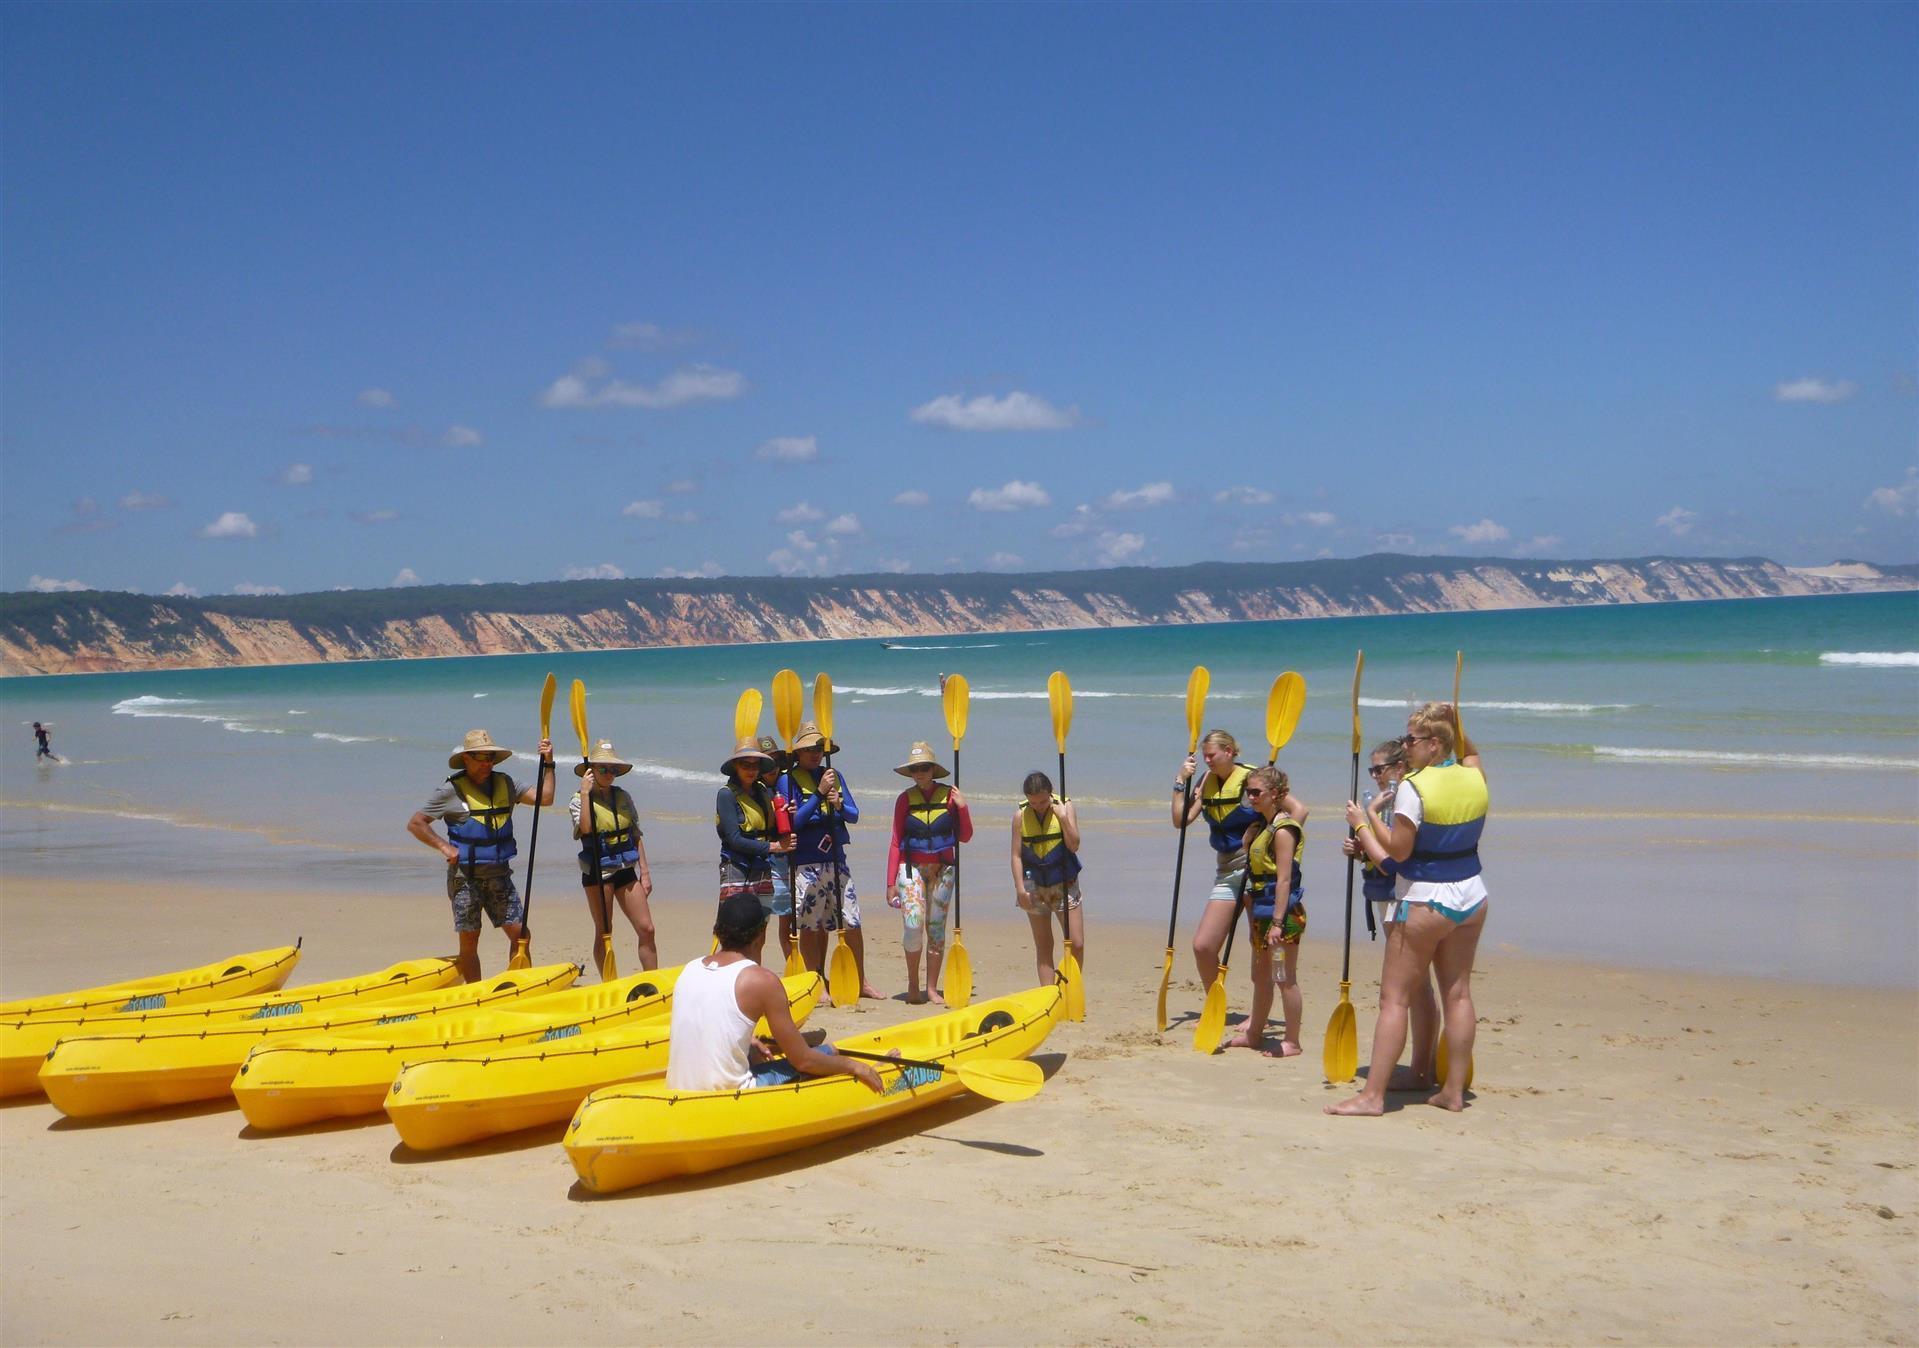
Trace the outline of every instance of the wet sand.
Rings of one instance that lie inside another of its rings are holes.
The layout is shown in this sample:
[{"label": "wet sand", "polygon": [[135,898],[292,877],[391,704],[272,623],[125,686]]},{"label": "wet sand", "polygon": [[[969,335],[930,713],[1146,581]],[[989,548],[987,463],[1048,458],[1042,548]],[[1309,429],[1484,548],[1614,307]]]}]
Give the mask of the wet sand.
[{"label": "wet sand", "polygon": [[[1338,925],[1332,904],[1318,908],[1302,959],[1306,1056],[1277,1063],[1243,1051],[1202,1056],[1189,1043],[1201,996],[1182,948],[1164,1037],[1152,1025],[1165,928],[1091,923],[1087,1022],[1060,1027],[1039,1057],[1050,1081],[1033,1101],[999,1106],[966,1097],[874,1132],[706,1178],[597,1199],[579,1189],[553,1129],[429,1158],[405,1150],[384,1118],[275,1136],[253,1136],[230,1103],[100,1126],[68,1123],[42,1099],[0,1107],[0,1338],[7,1343],[829,1342],[842,1343],[1919,1343],[1919,993],[1620,969],[1530,958],[1501,947],[1496,906],[1480,961],[1478,1082],[1460,1116],[1400,1094],[1382,1120],[1327,1119],[1319,1044],[1338,986]],[[0,900],[0,996],[21,997],[306,937],[297,982],[339,976],[450,948],[444,901],[419,893],[244,892],[10,879]],[[1034,979],[1026,925],[993,910],[965,928],[982,997]],[[586,958],[590,930],[573,895],[536,916],[539,959]],[[705,902],[660,903],[663,956],[683,960],[704,947]],[[903,987],[896,918],[869,900],[872,977],[890,993]],[[818,1013],[810,1024],[837,1036],[919,1014],[891,1000]],[[1362,1060],[1369,1042],[1379,949],[1360,938],[1353,953]],[[1243,968],[1228,985],[1236,1017],[1248,998]],[[484,966],[498,969],[504,943],[487,933]]]}]

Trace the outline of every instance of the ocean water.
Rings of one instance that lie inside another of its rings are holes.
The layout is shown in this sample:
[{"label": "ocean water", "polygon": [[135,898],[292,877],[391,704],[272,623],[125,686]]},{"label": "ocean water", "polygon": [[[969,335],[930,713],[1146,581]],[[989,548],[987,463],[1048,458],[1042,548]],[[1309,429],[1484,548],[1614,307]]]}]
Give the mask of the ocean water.
[{"label": "ocean water", "polygon": [[[289,888],[325,886],[436,893],[435,861],[402,831],[466,729],[483,726],[521,755],[509,771],[531,776],[540,680],[551,670],[562,681],[552,734],[563,765],[579,758],[564,691],[574,677],[588,686],[590,728],[631,758],[656,878],[669,895],[711,891],[711,806],[739,692],[785,667],[832,676],[838,761],[873,820],[856,833],[856,876],[877,898],[895,765],[919,738],[953,761],[938,694],[941,673],[965,673],[973,691],[960,772],[985,836],[971,902],[1010,905],[1004,824],[1027,770],[1056,771],[1045,678],[1063,668],[1076,691],[1066,783],[1083,810],[1089,913],[1107,919],[1165,922],[1175,836],[1167,819],[1170,780],[1185,749],[1184,686],[1195,662],[1212,672],[1204,725],[1234,731],[1246,759],[1264,758],[1264,704],[1274,676],[1293,668],[1308,680],[1308,707],[1280,762],[1311,806],[1306,884],[1314,938],[1337,934],[1344,885],[1339,808],[1349,791],[1353,653],[1367,653],[1360,708],[1366,745],[1399,732],[1410,702],[1451,695],[1454,650],[1465,651],[1464,720],[1486,754],[1495,805],[1484,851],[1496,906],[1488,940],[1544,954],[1852,982],[1919,984],[1919,593],[1845,597],[682,649],[6,680],[0,683],[0,878],[83,873]],[[51,722],[61,766],[35,765],[29,723]],[[542,851],[563,875],[561,823],[549,818]],[[1197,913],[1199,889],[1188,883],[1181,926]],[[775,733],[770,695],[760,728]]]}]

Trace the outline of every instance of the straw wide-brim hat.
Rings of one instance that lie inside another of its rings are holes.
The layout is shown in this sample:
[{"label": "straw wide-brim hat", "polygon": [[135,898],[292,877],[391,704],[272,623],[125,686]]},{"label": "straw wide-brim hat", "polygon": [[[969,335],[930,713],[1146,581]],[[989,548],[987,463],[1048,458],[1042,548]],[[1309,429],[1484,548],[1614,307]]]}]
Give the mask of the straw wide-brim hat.
[{"label": "straw wide-brim hat", "polygon": [[840,746],[835,742],[827,741],[816,722],[804,721],[800,725],[792,748],[796,752],[802,749],[819,748],[829,755],[840,751]]},{"label": "straw wide-brim hat", "polygon": [[466,733],[461,748],[455,750],[448,758],[448,767],[456,769],[464,767],[463,754],[488,754],[495,765],[513,757],[512,751],[496,744],[485,729],[475,729]]},{"label": "straw wide-brim hat", "polygon": [[742,759],[750,759],[759,760],[768,765],[773,765],[775,760],[760,748],[758,740],[750,737],[739,740],[732,754],[721,765],[721,773],[731,775],[735,763]]},{"label": "straw wide-brim hat", "polygon": [[912,745],[907,761],[895,768],[896,774],[911,777],[911,769],[917,766],[931,765],[935,779],[949,776],[947,768],[937,762],[928,743],[924,742],[916,742]]},{"label": "straw wide-brim hat", "polygon": [[584,777],[589,766],[612,766],[616,777],[624,775],[632,770],[632,764],[618,756],[611,741],[602,740],[597,742],[591,754],[574,768],[575,776]]},{"label": "straw wide-brim hat", "polygon": [[781,749],[776,739],[769,735],[760,735],[757,741],[760,750],[771,758],[776,769],[784,770],[791,761],[791,753]]}]

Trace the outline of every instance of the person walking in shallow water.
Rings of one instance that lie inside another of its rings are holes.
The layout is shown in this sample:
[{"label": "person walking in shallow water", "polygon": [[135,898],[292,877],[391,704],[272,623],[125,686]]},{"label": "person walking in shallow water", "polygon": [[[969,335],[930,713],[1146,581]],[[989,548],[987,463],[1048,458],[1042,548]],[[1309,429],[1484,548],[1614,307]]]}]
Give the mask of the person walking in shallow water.
[{"label": "person walking in shallow water", "polygon": [[36,762],[45,759],[57,762],[61,761],[52,752],[50,746],[50,729],[37,720],[33,724],[33,732],[37,743]]},{"label": "person walking in shallow water", "polygon": [[[554,798],[551,742],[545,738],[539,742],[540,787],[522,788],[496,765],[512,757],[511,751],[494,743],[486,729],[468,731],[461,747],[450,754],[447,765],[457,770],[430,793],[426,803],[408,820],[407,832],[443,855],[447,864],[446,887],[459,947],[456,963],[466,982],[477,982],[482,975],[478,952],[481,912],[507,937],[510,950],[524,932],[524,903],[513,882],[510,861],[518,853],[511,824],[514,805],[550,805]],[[443,820],[448,836],[443,839],[431,826]]]}]

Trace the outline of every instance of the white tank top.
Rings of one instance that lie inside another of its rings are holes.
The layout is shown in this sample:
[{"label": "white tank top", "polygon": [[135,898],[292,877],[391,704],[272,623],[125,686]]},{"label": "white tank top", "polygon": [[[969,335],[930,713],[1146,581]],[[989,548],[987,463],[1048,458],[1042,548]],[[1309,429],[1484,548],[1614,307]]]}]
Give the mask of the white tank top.
[{"label": "white tank top", "polygon": [[735,987],[741,974],[756,964],[744,958],[717,968],[700,958],[688,963],[673,988],[668,1064],[664,1081],[670,1089],[689,1091],[740,1089],[750,1087],[753,1079],[747,1051],[755,1023],[739,1009]]}]

